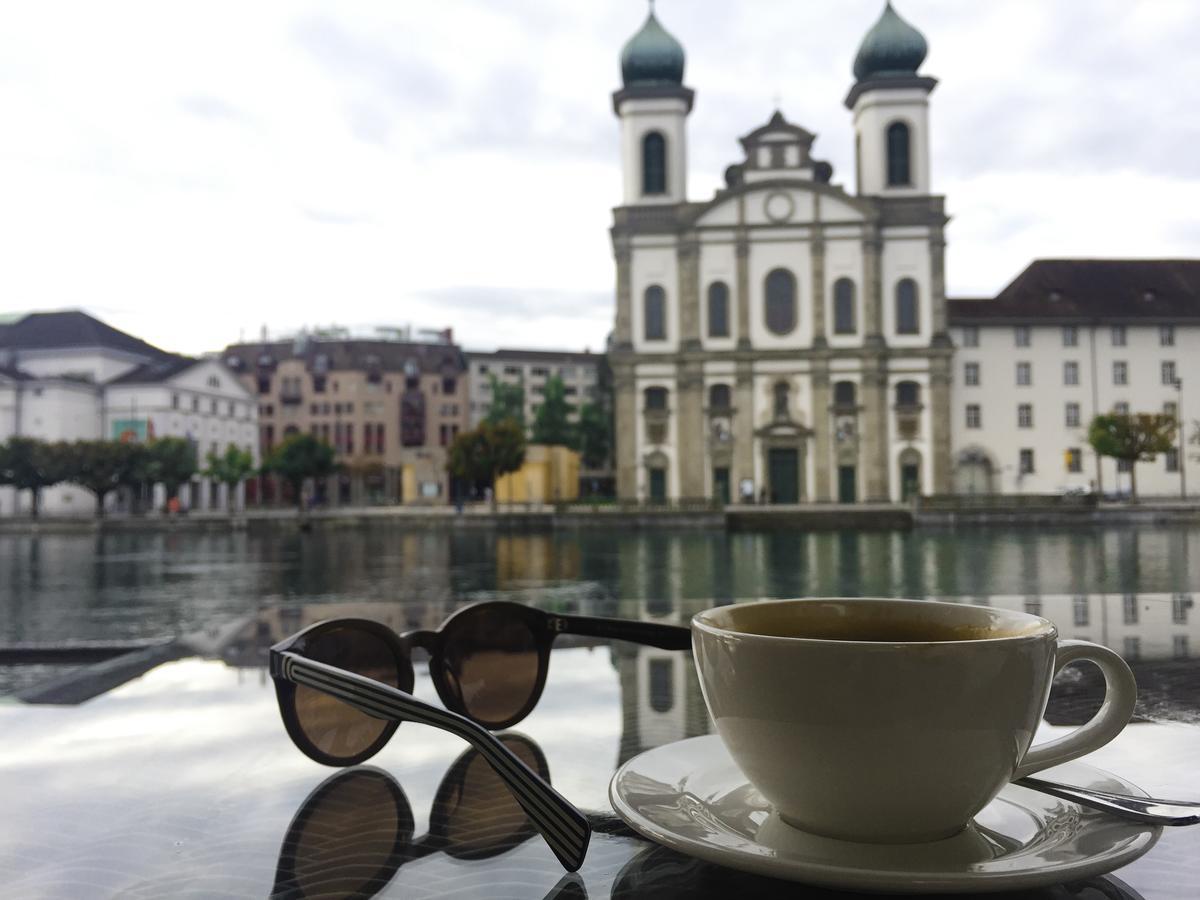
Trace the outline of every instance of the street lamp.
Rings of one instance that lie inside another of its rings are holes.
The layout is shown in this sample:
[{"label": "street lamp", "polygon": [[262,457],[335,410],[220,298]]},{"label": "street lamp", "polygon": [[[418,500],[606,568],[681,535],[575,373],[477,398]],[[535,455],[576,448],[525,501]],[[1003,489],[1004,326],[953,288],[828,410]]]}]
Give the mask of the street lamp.
[{"label": "street lamp", "polygon": [[1176,410],[1176,416],[1179,435],[1179,454],[1178,463],[1181,485],[1181,498],[1186,499],[1186,440],[1185,435],[1186,429],[1183,411],[1183,400],[1182,391],[1183,383],[1182,379],[1177,377],[1172,384],[1178,393],[1178,400]]}]

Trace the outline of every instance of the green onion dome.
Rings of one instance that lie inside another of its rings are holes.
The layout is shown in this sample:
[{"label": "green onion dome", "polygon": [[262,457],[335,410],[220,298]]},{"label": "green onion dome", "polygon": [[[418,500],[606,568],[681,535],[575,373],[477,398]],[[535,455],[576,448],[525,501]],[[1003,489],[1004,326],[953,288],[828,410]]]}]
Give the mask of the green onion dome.
[{"label": "green onion dome", "polygon": [[928,55],[928,42],[918,30],[903,19],[893,8],[889,0],[880,18],[863,40],[854,64],[854,75],[859,82],[880,78],[914,76]]},{"label": "green onion dome", "polygon": [[621,63],[623,82],[626,88],[642,86],[682,85],[685,65],[685,55],[683,46],[664,29],[652,10],[642,29],[627,42],[621,53]]}]

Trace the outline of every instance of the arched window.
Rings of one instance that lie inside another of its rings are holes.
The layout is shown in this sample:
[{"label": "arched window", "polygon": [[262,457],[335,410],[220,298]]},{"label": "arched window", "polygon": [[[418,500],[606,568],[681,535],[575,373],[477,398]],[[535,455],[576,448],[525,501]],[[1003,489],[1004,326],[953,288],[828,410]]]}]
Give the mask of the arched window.
[{"label": "arched window", "polygon": [[919,333],[919,311],[918,290],[916,282],[910,278],[904,278],[896,285],[896,333],[902,335],[915,335]]},{"label": "arched window", "polygon": [[774,385],[773,392],[773,411],[775,419],[786,419],[790,418],[790,386],[785,382],[778,382]]},{"label": "arched window", "polygon": [[841,335],[854,334],[856,330],[855,289],[854,282],[847,278],[840,278],[834,284],[834,332]]},{"label": "arched window", "polygon": [[644,335],[646,340],[666,340],[666,298],[665,291],[661,286],[653,285],[646,289],[644,296]]},{"label": "arched window", "polygon": [[797,319],[796,278],[790,271],[780,268],[772,271],[768,274],[765,283],[765,318],[768,329],[776,335],[788,335],[795,327]]},{"label": "arched window", "polygon": [[710,337],[728,337],[730,333],[729,326],[729,288],[723,281],[715,281],[708,287],[708,333]]},{"label": "arched window", "polygon": [[895,388],[896,400],[897,407],[916,407],[920,405],[920,385],[912,381],[904,381],[898,383]]},{"label": "arched window", "polygon": [[856,406],[856,386],[854,382],[846,381],[840,381],[835,383],[834,388],[834,404],[838,407],[852,407]]},{"label": "arched window", "polygon": [[668,392],[666,388],[658,387],[651,387],[644,390],[645,405],[645,409],[649,411],[666,411],[668,407]]},{"label": "arched window", "polygon": [[674,704],[674,684],[672,659],[651,659],[649,663],[648,673],[649,703],[652,710],[659,713],[669,712]]},{"label": "arched window", "polygon": [[731,406],[731,390],[729,385],[725,384],[715,384],[710,387],[709,394],[709,405],[712,410],[728,410]]},{"label": "arched window", "polygon": [[894,122],[887,128],[887,185],[893,187],[912,186],[911,167],[911,138],[909,126],[902,122]]},{"label": "arched window", "polygon": [[666,141],[662,134],[658,132],[650,132],[643,137],[642,148],[643,176],[643,194],[648,195],[666,194],[667,190]]}]

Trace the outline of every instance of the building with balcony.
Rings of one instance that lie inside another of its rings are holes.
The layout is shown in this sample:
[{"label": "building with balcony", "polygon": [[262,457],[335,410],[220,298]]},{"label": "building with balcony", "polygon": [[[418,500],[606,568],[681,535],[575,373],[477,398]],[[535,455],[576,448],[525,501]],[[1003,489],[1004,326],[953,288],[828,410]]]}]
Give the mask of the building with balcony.
[{"label": "building with balcony", "polygon": [[658,501],[684,498],[759,499],[775,503],[900,501],[918,492],[947,492],[952,484],[950,413],[951,344],[947,328],[944,282],[944,199],[932,190],[928,102],[938,82],[919,72],[927,52],[926,40],[888,5],[860,48],[845,105],[852,114],[856,137],[853,193],[836,180],[831,166],[814,155],[815,135],[777,113],[740,139],[744,158],[727,168],[725,186],[708,200],[690,200],[687,189],[687,122],[696,94],[684,84],[685,51],[652,14],[621,54],[622,87],[612,96],[620,126],[624,192],[611,232],[616,268],[616,318],[610,360],[614,377],[618,492],[622,498]]},{"label": "building with balcony", "polygon": [[[445,504],[453,498],[446,466],[448,446],[469,421],[467,362],[449,330],[417,341],[409,332],[383,331],[371,337],[353,337],[347,333],[301,334],[292,339],[232,345],[221,356],[256,399],[259,419],[259,446],[264,455],[290,434],[308,433],[333,446],[342,471],[314,487],[314,501],[326,504]],[[271,478],[253,486],[252,503],[291,502]]]},{"label": "building with balcony", "polygon": [[[252,396],[220,360],[170,354],[80,311],[28,313],[0,326],[0,442],[17,434],[54,442],[100,439],[142,441],[169,436],[187,438],[195,447],[201,469],[209,452],[222,453],[230,444],[253,452],[257,463],[257,410]],[[197,476],[179,492],[183,507],[195,510],[226,510],[229,500],[242,503],[242,487],[229,499],[226,486]],[[93,514],[93,495],[78,486],[63,484],[42,492],[42,509],[50,514]],[[0,487],[0,511],[28,512],[31,501],[28,493]],[[113,509],[132,508],[134,500],[123,490],[109,496],[107,503]],[[166,499],[160,486],[153,497],[143,498],[156,509]]]}]

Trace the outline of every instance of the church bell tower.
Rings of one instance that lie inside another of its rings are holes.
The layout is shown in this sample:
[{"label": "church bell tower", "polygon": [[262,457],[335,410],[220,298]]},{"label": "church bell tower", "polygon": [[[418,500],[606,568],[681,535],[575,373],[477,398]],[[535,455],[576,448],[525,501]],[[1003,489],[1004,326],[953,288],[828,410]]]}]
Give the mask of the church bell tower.
[{"label": "church bell tower", "polygon": [[641,30],[627,42],[621,54],[622,88],[613,94],[614,110],[621,122],[621,150],[624,180],[623,206],[665,205],[684,202],[687,197],[687,145],[686,122],[693,106],[694,92],[683,86],[685,55],[682,45],[662,27],[654,12],[652,3],[650,13]]}]

